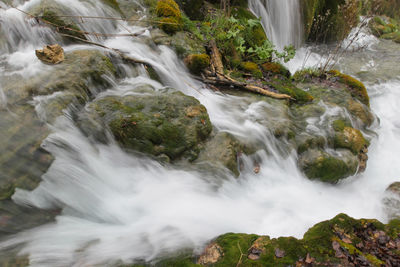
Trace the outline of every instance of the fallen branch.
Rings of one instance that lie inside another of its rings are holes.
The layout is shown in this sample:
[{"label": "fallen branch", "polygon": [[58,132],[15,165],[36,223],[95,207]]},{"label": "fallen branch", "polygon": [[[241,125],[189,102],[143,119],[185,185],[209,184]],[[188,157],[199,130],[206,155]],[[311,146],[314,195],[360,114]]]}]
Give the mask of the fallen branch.
[{"label": "fallen branch", "polygon": [[209,44],[210,46],[211,54],[211,58],[210,63],[212,72],[218,76],[218,73],[223,73],[224,71],[224,67],[222,62],[221,55],[216,44],[215,40],[211,40]]},{"label": "fallen branch", "polygon": [[241,265],[243,256],[245,256],[245,254],[243,254],[243,253],[240,246],[239,242],[237,242],[237,245],[239,249],[240,253],[241,254],[238,262],[237,263],[236,267],[239,267]]},{"label": "fallen branch", "polygon": [[258,86],[241,82],[237,81],[230,77],[220,73],[219,72],[217,77],[204,76],[203,80],[206,84],[210,84],[216,86],[224,86],[228,87],[232,86],[236,88],[240,88],[251,92],[256,93],[277,99],[281,99],[296,100],[290,96],[286,94],[282,94],[273,92]]},{"label": "fallen branch", "polygon": [[209,47],[211,51],[211,58],[210,63],[211,73],[207,76],[202,75],[204,82],[210,85],[217,86],[225,86],[229,87],[232,86],[238,88],[244,89],[244,90],[264,95],[272,98],[279,99],[283,99],[296,100],[289,95],[276,93],[255,85],[244,83],[236,80],[227,75],[224,74],[224,67],[222,62],[221,55],[217,46],[215,40],[210,40]]},{"label": "fallen branch", "polygon": [[131,57],[127,55],[121,51],[117,49],[108,47],[99,43],[94,42],[83,39],[72,35],[66,34],[60,34],[60,35],[78,40],[85,43],[101,47],[112,51],[116,53],[120,56],[122,60],[127,61],[133,63],[140,64],[149,65],[147,62]]}]

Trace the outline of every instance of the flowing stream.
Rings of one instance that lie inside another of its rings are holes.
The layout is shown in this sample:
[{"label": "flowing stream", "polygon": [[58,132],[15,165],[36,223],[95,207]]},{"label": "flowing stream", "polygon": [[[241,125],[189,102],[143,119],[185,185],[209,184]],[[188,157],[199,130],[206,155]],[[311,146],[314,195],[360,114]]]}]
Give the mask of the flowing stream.
[{"label": "flowing stream", "polygon": [[[142,84],[160,90],[171,87],[197,98],[207,109],[214,127],[219,131],[226,131],[238,137],[257,140],[261,145],[255,156],[259,159],[261,172],[257,174],[253,173],[250,157],[244,158],[244,169],[239,178],[234,178],[228,171],[222,170],[217,173],[187,166],[175,166],[163,165],[146,157],[127,154],[112,142],[106,145],[93,142],[82,134],[72,118],[72,109],[48,126],[52,132],[43,145],[56,159],[43,176],[40,185],[32,191],[18,189],[11,199],[18,205],[61,210],[54,222],[21,232],[5,239],[0,244],[1,249],[17,247],[21,255],[30,254],[30,266],[86,266],[98,264],[130,263],[139,260],[150,261],[184,248],[193,248],[198,253],[207,241],[225,232],[239,232],[265,234],[273,237],[284,236],[302,237],[305,231],[317,222],[331,218],[341,212],[357,218],[364,217],[386,220],[381,201],[385,188],[400,177],[400,118],[397,113],[400,96],[400,73],[381,79],[380,74],[396,66],[400,51],[387,42],[378,41],[368,49],[351,55],[340,63],[339,67],[351,74],[357,75],[366,82],[371,99],[371,107],[379,119],[372,128],[376,133],[370,148],[368,167],[365,173],[347,179],[334,186],[308,180],[298,169],[294,152],[283,151],[280,144],[269,130],[261,111],[271,107],[264,101],[255,102],[244,96],[234,96],[213,92],[191,77],[181,61],[169,47],[149,44],[149,32],[139,38],[121,37],[101,40],[106,46],[116,48],[153,65],[160,76],[163,84],[150,79],[142,66],[134,68],[120,64],[126,70],[123,79],[114,80],[108,89],[97,94],[96,98],[112,95],[140,94]],[[17,73],[29,78],[40,72],[48,71],[50,67],[42,64],[35,58],[34,51],[49,42],[61,40],[46,27],[37,27],[35,20],[26,20],[24,15],[14,9],[3,7],[0,11],[0,27],[9,33],[1,46],[0,67],[7,66],[0,80]],[[279,47],[291,43],[299,46],[301,41],[298,21],[300,16],[298,1],[267,1],[261,6],[262,1],[250,1],[252,10],[261,16],[268,35]],[[113,15],[113,11],[94,0],[87,1],[71,0],[68,4],[70,14],[102,16]],[[100,21],[84,24],[88,31],[125,33],[143,31],[143,26]],[[38,97],[32,102],[39,117],[43,118],[40,106],[47,97]],[[26,11],[40,1],[30,0],[18,7]],[[64,45],[67,52],[89,47],[84,45]],[[2,91],[0,82],[0,105],[7,106],[7,101]],[[382,58],[376,54],[391,50],[393,54]],[[294,70],[302,65],[298,59],[290,67]],[[318,57],[316,52],[308,64],[314,64]]]}]

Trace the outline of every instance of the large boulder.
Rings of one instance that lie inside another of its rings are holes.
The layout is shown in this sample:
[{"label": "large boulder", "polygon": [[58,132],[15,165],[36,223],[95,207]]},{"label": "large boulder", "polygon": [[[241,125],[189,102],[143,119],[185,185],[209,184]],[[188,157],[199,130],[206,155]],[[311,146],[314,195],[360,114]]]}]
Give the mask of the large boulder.
[{"label": "large boulder", "polygon": [[124,148],[138,151],[158,157],[165,160],[173,160],[183,157],[192,160],[197,158],[200,148],[200,143],[206,139],[211,132],[212,128],[206,109],[194,98],[183,94],[179,92],[169,92],[167,93],[157,93],[149,95],[127,96],[123,97],[115,96],[109,96],[98,99],[88,105],[85,113],[81,114],[79,121],[81,128],[87,135],[99,140],[105,141],[103,129],[105,125],[111,132],[119,144]]},{"label": "large boulder", "polygon": [[[369,98],[364,85],[355,79],[336,71],[329,76],[314,78],[305,76],[295,85],[305,90],[314,97],[314,101],[302,105],[294,104],[290,107],[291,118],[294,123],[293,131],[295,135],[294,142],[297,148],[299,165],[309,179],[316,179],[326,182],[333,183],[352,175],[365,170],[366,166],[369,142],[364,136],[362,131],[366,130],[372,123],[374,119],[369,107]],[[298,78],[299,73],[294,77]]]}]

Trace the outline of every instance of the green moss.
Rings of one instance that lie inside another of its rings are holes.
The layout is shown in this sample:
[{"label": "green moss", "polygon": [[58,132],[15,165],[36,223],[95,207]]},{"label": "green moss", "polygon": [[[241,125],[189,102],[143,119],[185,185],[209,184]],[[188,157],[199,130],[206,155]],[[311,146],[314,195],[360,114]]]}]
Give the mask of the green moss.
[{"label": "green moss", "polygon": [[290,77],[290,71],[284,66],[278,62],[267,62],[261,65],[263,70],[266,72],[270,72],[270,73],[282,75],[288,78]]},{"label": "green moss", "polygon": [[206,54],[191,54],[193,55],[189,55],[185,60],[186,65],[193,74],[199,74],[210,65],[210,57]]},{"label": "green moss", "polygon": [[265,83],[270,86],[279,92],[283,94],[287,94],[294,98],[298,103],[305,103],[313,101],[314,97],[307,92],[295,86],[291,81],[287,79],[277,78],[273,78],[271,81]]},{"label": "green moss", "polygon": [[332,124],[333,129],[336,131],[340,131],[340,132],[344,130],[346,128],[344,127],[350,126],[348,122],[347,121],[342,119],[337,119],[339,120],[335,120]]},{"label": "green moss", "polygon": [[173,17],[179,19],[181,18],[181,13],[178,4],[173,0],[160,0],[157,2],[156,11],[157,16],[162,17]]},{"label": "green moss", "polygon": [[[246,253],[253,243],[258,237],[257,235],[237,234],[232,233],[228,233],[217,238],[216,241],[223,249],[224,255],[222,259],[218,262],[218,266],[227,267],[236,266],[239,261],[241,257],[241,253],[246,254],[242,258],[243,261],[247,261]],[[245,262],[243,265],[246,266]]]},{"label": "green moss", "polygon": [[390,236],[394,239],[398,237],[399,237],[400,233],[400,219],[394,219],[390,221],[386,227],[385,231],[386,230],[389,236]]},{"label": "green moss", "polygon": [[342,73],[336,70],[332,70],[327,73],[335,77],[339,78],[339,82],[340,82],[347,85],[350,92],[352,96],[359,100],[363,103],[369,107],[370,106],[368,93],[367,92],[366,88],[363,83],[356,79],[348,75]]},{"label": "green moss", "polygon": [[340,130],[336,134],[334,140],[334,144],[335,148],[346,148],[352,151],[355,155],[359,154],[362,149],[366,146],[368,146],[368,142],[367,141],[359,130],[349,127],[340,124],[336,126],[344,126],[343,130],[338,129]]},{"label": "green moss", "polygon": [[161,18],[159,23],[159,27],[167,33],[170,34],[174,34],[174,33],[183,29],[183,26],[182,15],[179,8],[178,4],[173,0],[159,0],[157,3],[155,10],[157,16]]},{"label": "green moss", "polygon": [[169,34],[174,34],[174,33],[183,29],[182,23],[177,19],[173,17],[164,17],[166,18],[162,18],[160,21],[159,27],[164,31]]},{"label": "green moss", "polygon": [[[155,156],[167,155],[169,159],[173,160],[186,155],[190,160],[194,160],[197,156],[199,152],[197,147],[202,141],[206,139],[212,130],[212,126],[205,108],[195,99],[177,92],[173,93],[161,94],[146,96],[106,97],[93,102],[90,106],[87,115],[83,114],[83,119],[79,120],[84,132],[90,134],[94,134],[90,127],[91,123],[84,118],[89,115],[97,121],[97,125],[105,124],[109,127],[117,142],[127,149],[131,149]],[[101,132],[96,135],[101,137]]]},{"label": "green moss", "polygon": [[350,175],[354,174],[356,170],[352,165],[347,163],[340,159],[329,155],[330,154],[323,153],[314,159],[303,167],[304,172],[308,178],[313,179],[317,179],[324,182],[331,183],[335,183],[341,179]]},{"label": "green moss", "polygon": [[293,74],[292,79],[296,82],[304,83],[305,82],[311,82],[313,77],[319,77],[321,76],[321,72],[319,69],[315,68],[307,68],[300,70],[296,71],[294,75]]},{"label": "green moss", "polygon": [[241,69],[246,72],[250,73],[256,78],[260,78],[262,77],[262,73],[257,64],[253,62],[243,62],[240,66]]},{"label": "green moss", "polygon": [[326,141],[324,137],[322,136],[318,136],[310,138],[309,138],[304,142],[299,145],[297,150],[298,154],[300,154],[306,151],[311,148],[322,148],[326,145]]}]

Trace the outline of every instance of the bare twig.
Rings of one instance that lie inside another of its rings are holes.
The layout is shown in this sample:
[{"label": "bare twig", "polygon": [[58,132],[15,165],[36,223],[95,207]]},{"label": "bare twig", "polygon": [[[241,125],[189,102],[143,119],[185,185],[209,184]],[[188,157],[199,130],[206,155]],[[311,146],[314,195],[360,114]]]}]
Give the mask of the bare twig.
[{"label": "bare twig", "polygon": [[244,254],[243,253],[241,249],[239,242],[237,242],[237,245],[239,249],[240,253],[241,254],[238,262],[236,266],[237,267],[239,267],[241,265],[242,261],[242,257],[246,255]]}]

